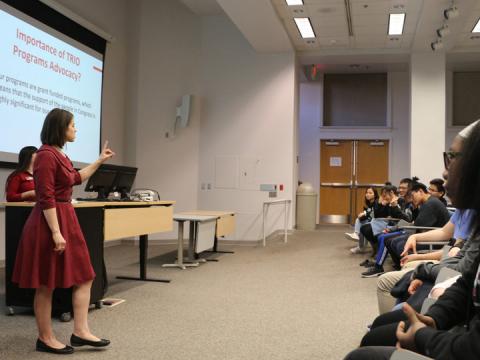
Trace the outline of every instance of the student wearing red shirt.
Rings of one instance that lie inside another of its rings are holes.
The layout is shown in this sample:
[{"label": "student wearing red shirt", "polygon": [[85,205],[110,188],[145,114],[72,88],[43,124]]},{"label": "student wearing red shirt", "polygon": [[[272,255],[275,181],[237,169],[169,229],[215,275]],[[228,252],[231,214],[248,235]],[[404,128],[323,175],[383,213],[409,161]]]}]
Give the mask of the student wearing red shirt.
[{"label": "student wearing red shirt", "polygon": [[7,202],[35,201],[35,193],[34,186],[33,169],[37,148],[33,146],[28,146],[21,149],[19,153],[19,158],[18,165],[14,172],[11,173],[7,179],[5,189]]},{"label": "student wearing red shirt", "polygon": [[12,281],[22,288],[35,288],[34,309],[39,334],[36,345],[37,351],[61,354],[71,354],[74,350],[71,346],[67,346],[56,339],[51,325],[52,293],[55,288],[73,288],[74,329],[70,341],[72,346],[90,345],[96,347],[103,347],[108,345],[111,341],[98,338],[91,333],[87,321],[91,285],[95,276],[86,243],[71,201],[73,185],[79,185],[93,174],[101,164],[114,155],[106,143],[97,161],[78,171],[73,166],[70,160],[63,151],[64,144],[75,141],[76,131],[73,116],[70,112],[60,109],[52,109],[46,117],[41,133],[42,146],[38,151],[33,171],[37,201],[24,227],[16,257]]}]

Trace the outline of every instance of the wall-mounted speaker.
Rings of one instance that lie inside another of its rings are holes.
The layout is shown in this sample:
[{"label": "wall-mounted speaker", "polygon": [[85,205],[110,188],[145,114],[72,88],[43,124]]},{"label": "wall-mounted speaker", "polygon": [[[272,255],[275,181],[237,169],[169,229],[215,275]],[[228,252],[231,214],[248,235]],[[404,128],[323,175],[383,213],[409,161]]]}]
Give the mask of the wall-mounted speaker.
[{"label": "wall-mounted speaker", "polygon": [[192,95],[185,95],[183,96],[182,97],[182,101],[180,106],[176,108],[176,123],[177,127],[179,127],[183,128],[187,127],[189,122],[190,116],[190,111],[192,100]]},{"label": "wall-mounted speaker", "polygon": [[181,100],[181,104],[176,108],[176,115],[174,120],[170,123],[168,131],[164,134],[166,138],[171,138],[175,137],[175,133],[177,128],[184,128],[188,126],[190,120],[192,103],[193,99],[193,95],[184,95]]}]

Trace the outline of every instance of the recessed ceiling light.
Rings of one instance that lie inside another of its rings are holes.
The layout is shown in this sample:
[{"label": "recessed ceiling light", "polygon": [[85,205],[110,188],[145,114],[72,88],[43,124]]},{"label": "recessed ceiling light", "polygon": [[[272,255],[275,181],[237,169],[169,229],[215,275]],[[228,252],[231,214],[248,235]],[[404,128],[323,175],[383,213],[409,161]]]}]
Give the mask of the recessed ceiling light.
[{"label": "recessed ceiling light", "polygon": [[316,37],[314,32],[309,18],[294,18],[295,22],[300,33],[303,39],[304,38],[312,38]]},{"label": "recessed ceiling light", "polygon": [[394,14],[390,14],[389,19],[388,35],[402,35],[404,26],[405,18],[405,13],[398,13]]},{"label": "recessed ceiling light", "polygon": [[477,21],[477,22],[474,28],[473,27],[472,33],[480,33],[480,17]]},{"label": "recessed ceiling light", "polygon": [[286,0],[287,5],[290,6],[294,6],[303,5],[303,0]]}]

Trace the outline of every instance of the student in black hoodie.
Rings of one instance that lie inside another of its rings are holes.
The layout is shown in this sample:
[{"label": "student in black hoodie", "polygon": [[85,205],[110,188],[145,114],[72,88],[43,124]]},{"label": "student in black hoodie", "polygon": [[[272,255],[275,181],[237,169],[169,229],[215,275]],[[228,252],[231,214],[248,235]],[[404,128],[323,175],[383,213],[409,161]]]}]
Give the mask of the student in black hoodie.
[{"label": "student in black hoodie", "polygon": [[[396,333],[398,347],[414,351],[438,360],[476,360],[480,358],[480,257],[477,257],[470,267],[465,270],[462,275],[430,308],[425,315],[418,314],[408,304],[403,307],[408,320],[399,322]],[[480,181],[480,123],[476,123],[461,151],[451,156],[459,159],[451,164],[450,171],[454,174],[450,178],[447,187],[456,208],[467,208],[475,210],[475,216],[472,223],[474,229],[471,241],[476,242],[480,241],[480,189],[478,185]],[[346,360],[389,359],[396,347],[375,346],[360,348],[347,355]]]}]

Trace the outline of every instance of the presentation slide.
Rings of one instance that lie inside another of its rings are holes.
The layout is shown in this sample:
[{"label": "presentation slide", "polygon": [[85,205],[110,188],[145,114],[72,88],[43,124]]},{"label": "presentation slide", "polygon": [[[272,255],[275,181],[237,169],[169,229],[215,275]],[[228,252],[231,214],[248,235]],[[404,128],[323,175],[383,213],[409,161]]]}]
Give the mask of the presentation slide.
[{"label": "presentation slide", "polygon": [[77,132],[77,140],[66,145],[65,150],[72,161],[87,163],[97,159],[99,153],[101,120],[101,101],[103,60],[100,54],[95,56],[84,49],[83,45],[73,46],[74,40],[67,42],[61,39],[62,35],[53,30],[45,31],[33,20],[27,22],[5,11],[0,8],[0,78],[0,152],[17,154],[24,145],[40,146],[40,133],[45,116],[51,109],[56,107],[65,109],[73,113]]}]

